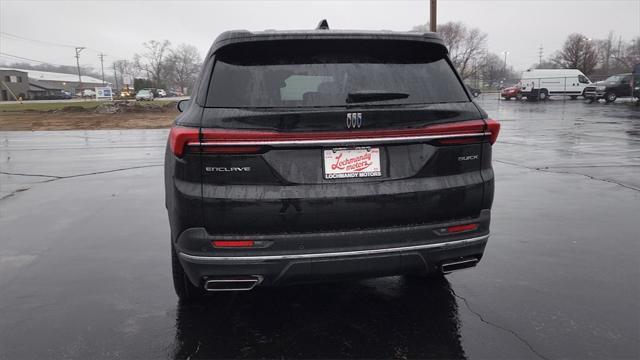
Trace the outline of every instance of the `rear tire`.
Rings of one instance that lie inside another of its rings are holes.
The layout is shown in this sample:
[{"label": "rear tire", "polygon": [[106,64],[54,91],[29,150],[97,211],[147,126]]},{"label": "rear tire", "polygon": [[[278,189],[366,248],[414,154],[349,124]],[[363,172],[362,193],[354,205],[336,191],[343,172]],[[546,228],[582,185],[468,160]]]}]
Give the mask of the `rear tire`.
[{"label": "rear tire", "polygon": [[538,99],[541,101],[543,101],[547,100],[548,96],[548,94],[546,90],[544,89],[540,91],[538,95]]},{"label": "rear tire", "polygon": [[604,100],[605,98],[606,103],[612,103],[616,101],[617,97],[617,95],[616,94],[612,92],[609,92],[604,95]]},{"label": "rear tire", "polygon": [[578,96],[577,95],[573,95],[571,96],[570,97],[571,100],[576,100]]},{"label": "rear tire", "polygon": [[171,249],[172,271],[174,287],[176,294],[181,301],[190,302],[201,298],[204,294],[204,291],[194,286],[187,277],[180,263],[173,245],[172,244]]}]

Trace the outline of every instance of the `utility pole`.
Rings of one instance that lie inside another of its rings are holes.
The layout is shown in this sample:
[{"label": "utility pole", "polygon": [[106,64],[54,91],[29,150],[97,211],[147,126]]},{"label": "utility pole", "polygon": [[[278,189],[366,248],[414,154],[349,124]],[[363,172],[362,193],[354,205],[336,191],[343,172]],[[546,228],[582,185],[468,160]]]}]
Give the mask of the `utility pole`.
[{"label": "utility pole", "polygon": [[101,53],[100,52],[99,56],[101,63],[102,78],[103,86],[106,84],[105,81],[104,70],[104,66],[103,61],[105,54]]},{"label": "utility pole", "polygon": [[542,43],[539,48],[539,66],[542,63],[543,49]]},{"label": "utility pole", "polygon": [[77,60],[77,66],[78,76],[79,82],[78,87],[82,92],[82,83],[80,66],[79,64],[80,52],[86,48],[84,47],[76,47],[75,50],[76,54],[75,56]]},{"label": "utility pole", "polygon": [[504,68],[506,72],[507,62],[507,55],[510,53],[507,51],[503,51],[502,54],[504,54]]},{"label": "utility pole", "polygon": [[[114,76],[116,84],[116,91],[119,91],[118,78],[117,76],[116,65],[114,61],[113,66]],[[119,95],[119,92],[118,93]]]},{"label": "utility pole", "polygon": [[619,36],[618,46],[617,53],[617,58],[620,59],[621,49],[621,36]]},{"label": "utility pole", "polygon": [[436,32],[437,28],[437,0],[430,0],[430,31],[432,32]]}]

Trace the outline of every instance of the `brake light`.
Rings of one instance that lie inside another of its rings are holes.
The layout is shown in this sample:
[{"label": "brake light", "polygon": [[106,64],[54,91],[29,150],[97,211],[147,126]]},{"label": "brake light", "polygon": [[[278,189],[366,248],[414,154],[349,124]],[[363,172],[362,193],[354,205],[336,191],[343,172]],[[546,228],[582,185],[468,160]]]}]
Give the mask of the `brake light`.
[{"label": "brake light", "polygon": [[487,128],[490,133],[490,143],[493,144],[497,141],[497,139],[500,129],[500,123],[497,121],[492,119],[488,119],[487,121],[486,119]]},{"label": "brake light", "polygon": [[447,227],[446,233],[456,233],[468,231],[472,231],[477,229],[479,225],[478,223],[474,223],[470,224],[458,225]]},{"label": "brake light", "polygon": [[213,240],[212,243],[214,247],[232,248],[245,247],[253,247],[254,245],[254,241],[252,240]]},{"label": "brake light", "polygon": [[253,130],[207,129],[202,129],[202,143],[207,147],[230,146],[260,146],[277,145],[296,142],[309,143],[335,140],[339,142],[343,140],[382,140],[392,138],[428,137],[432,136],[437,137],[463,137],[475,134],[482,136],[486,126],[484,120],[470,120],[460,122],[440,124],[417,128],[378,130],[334,131],[294,132],[261,131]]},{"label": "brake light", "polygon": [[346,145],[358,143],[373,144],[377,143],[415,141],[415,142],[436,140],[443,144],[464,144],[481,142],[487,135],[493,145],[497,137],[501,125],[495,120],[483,120],[479,119],[450,123],[438,124],[417,128],[374,130],[333,131],[282,132],[274,131],[222,129],[202,129],[199,140],[197,129],[177,128],[172,129],[173,149],[177,156],[182,156],[186,145],[198,146],[200,151],[209,154],[254,154],[263,152],[268,146],[311,145],[322,145],[340,143]]},{"label": "brake light", "polygon": [[169,136],[169,144],[171,149],[175,156],[182,157],[185,151],[185,148],[188,143],[195,142],[199,141],[199,128],[177,127],[175,126],[171,128]]}]

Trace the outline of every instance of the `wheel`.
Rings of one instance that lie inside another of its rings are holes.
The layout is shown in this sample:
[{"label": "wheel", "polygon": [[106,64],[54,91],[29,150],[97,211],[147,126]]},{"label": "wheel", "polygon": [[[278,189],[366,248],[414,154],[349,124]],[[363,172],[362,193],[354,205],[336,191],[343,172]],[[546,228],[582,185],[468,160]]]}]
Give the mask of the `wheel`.
[{"label": "wheel", "polygon": [[605,102],[610,103],[615,102],[616,98],[617,100],[617,96],[616,94],[612,92],[609,92],[604,95]]},{"label": "wheel", "polygon": [[588,98],[587,101],[588,104],[590,104],[594,102],[596,100],[593,98]]},{"label": "wheel", "polygon": [[540,91],[538,97],[540,101],[544,101],[548,98],[548,94],[546,90],[544,90],[544,89]]},{"label": "wheel", "polygon": [[571,95],[570,98],[572,100],[576,100],[578,96],[576,95]]},{"label": "wheel", "polygon": [[504,100],[509,100],[512,98],[510,97],[504,97]]},{"label": "wheel", "polygon": [[182,266],[179,261],[178,257],[174,248],[172,244],[171,251],[172,271],[174,287],[176,294],[181,301],[185,301],[187,302],[196,300],[201,298],[204,294],[202,290],[194,286],[187,277]]}]

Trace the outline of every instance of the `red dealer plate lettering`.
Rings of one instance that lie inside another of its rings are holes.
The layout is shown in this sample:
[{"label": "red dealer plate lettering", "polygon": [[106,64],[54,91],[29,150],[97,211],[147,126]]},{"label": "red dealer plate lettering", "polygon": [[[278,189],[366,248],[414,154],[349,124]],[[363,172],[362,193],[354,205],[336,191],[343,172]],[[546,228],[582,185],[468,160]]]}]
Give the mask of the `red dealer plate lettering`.
[{"label": "red dealer plate lettering", "polygon": [[380,149],[373,147],[371,148],[335,149],[328,149],[323,151],[324,163],[324,179],[330,179],[357,178],[373,177],[377,177],[381,176],[380,163]]}]

